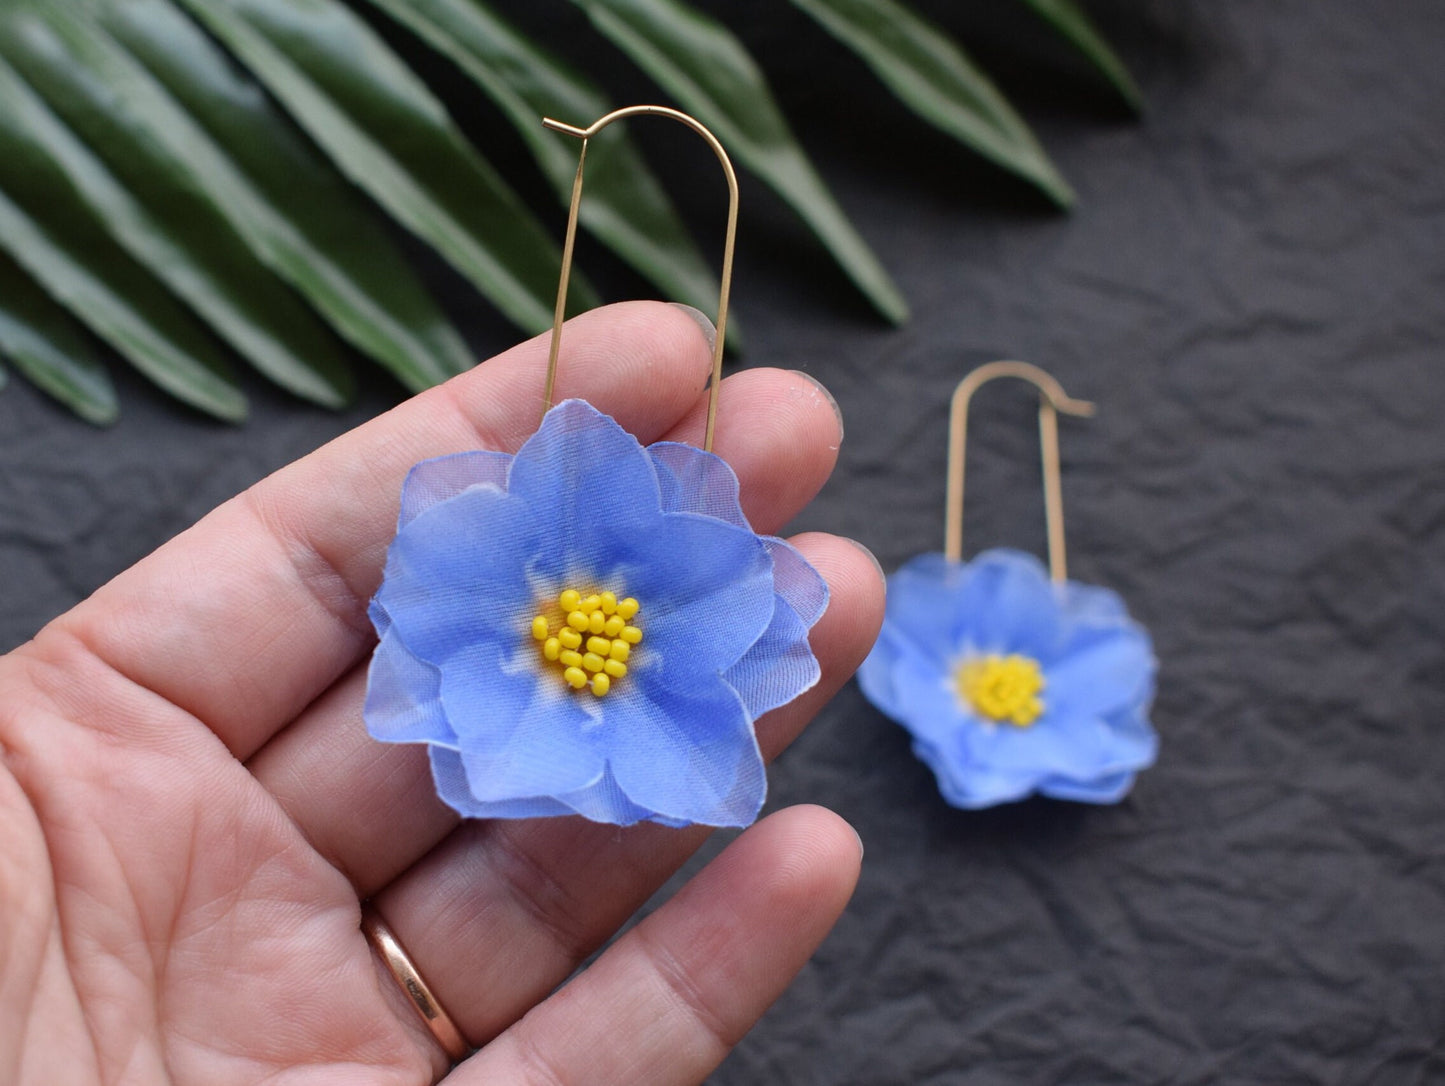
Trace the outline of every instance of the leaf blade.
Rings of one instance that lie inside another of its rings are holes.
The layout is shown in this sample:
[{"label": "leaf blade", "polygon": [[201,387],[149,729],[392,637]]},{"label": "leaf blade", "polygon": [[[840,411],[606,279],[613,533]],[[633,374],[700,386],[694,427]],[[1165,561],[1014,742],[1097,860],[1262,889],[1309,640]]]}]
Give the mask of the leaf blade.
[{"label": "leaf blade", "polygon": [[1061,207],[1070,207],[1074,194],[1025,123],[991,81],[949,36],[895,0],[792,0],[864,61],[895,96],[922,118],[1001,167],[1029,181]]},{"label": "leaf blade", "polygon": [[1107,80],[1136,114],[1144,112],[1144,100],[1142,92],[1125,65],[1084,10],[1072,0],[1023,0],[1026,4],[1077,48]]},{"label": "leaf blade", "polygon": [[112,424],[120,414],[116,394],[106,370],[69,316],[8,257],[0,254],[0,353],[5,354],[28,381],[87,421],[100,427]]},{"label": "leaf blade", "polygon": [[409,391],[421,391],[475,364],[463,340],[424,288],[404,257],[355,194],[216,44],[169,0],[127,0],[123,5],[84,0],[86,14],[103,26],[103,35],[88,37],[92,61],[123,94],[136,123],[176,161],[221,210],[258,258],[300,292],[336,331],[394,375]]},{"label": "leaf blade", "polygon": [[[370,193],[390,214],[442,254],[514,323],[533,332],[549,327],[561,258],[557,246],[502,178],[461,136],[442,105],[376,34],[335,0],[181,0],[188,10],[235,53],[352,181]],[[405,133],[406,161],[388,147],[381,133]],[[596,304],[596,295],[583,284],[577,292],[583,305]]]},{"label": "leaf blade", "polygon": [[675,0],[572,0],[586,12],[595,27],[711,130],[740,160],[775,190],[817,235],[859,289],[882,315],[896,324],[907,318],[907,305],[886,271],[841,210],[789,129],[757,64],[731,31],[712,18]]},{"label": "leaf blade", "polygon": [[131,361],[152,382],[193,407],[227,421],[240,421],[246,415],[246,400],[235,383],[228,362],[203,325],[109,237],[63,172],[54,164],[24,118],[5,108],[0,111],[0,246],[58,302]]},{"label": "leaf blade", "polygon": [[[65,186],[64,176],[35,168],[35,158],[19,146],[8,118],[0,117],[0,145],[8,152],[0,155],[0,244],[58,301],[130,360],[147,378],[181,401],[225,421],[241,421],[246,415],[246,402],[230,375],[229,367],[192,317],[87,218],[87,208]],[[19,165],[49,191],[38,192],[16,177],[10,163]],[[34,212],[37,207],[46,209],[43,222]]]},{"label": "leaf blade", "polygon": [[[579,150],[575,139],[542,128],[541,119],[547,115],[586,124],[614,108],[603,93],[583,75],[532,41],[480,0],[369,0],[374,5],[456,63],[513,123],[564,206],[568,204]],[[587,190],[579,212],[581,224],[649,280],[676,299],[705,310],[716,309],[720,283],[703,258],[660,183],[620,126],[608,128],[588,143]]]},{"label": "leaf blade", "polygon": [[13,9],[0,19],[0,51],[22,79],[0,78],[0,92],[6,107],[23,116],[34,135],[117,242],[184,301],[263,374],[282,387],[313,402],[335,408],[348,402],[354,385],[336,340],[294,294],[257,262],[246,245],[204,195],[186,185],[179,165],[126,126],[123,105],[50,27]]}]

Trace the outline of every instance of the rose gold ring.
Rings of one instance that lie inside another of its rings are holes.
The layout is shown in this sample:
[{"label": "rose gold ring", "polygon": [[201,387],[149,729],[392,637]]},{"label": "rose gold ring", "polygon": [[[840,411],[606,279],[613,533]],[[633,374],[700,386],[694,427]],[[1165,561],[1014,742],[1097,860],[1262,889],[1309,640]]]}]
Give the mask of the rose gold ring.
[{"label": "rose gold ring", "polygon": [[393,976],[433,1036],[454,1064],[466,1058],[472,1049],[451,1018],[441,1007],[393,932],[373,907],[364,905],[360,929],[377,951]]}]

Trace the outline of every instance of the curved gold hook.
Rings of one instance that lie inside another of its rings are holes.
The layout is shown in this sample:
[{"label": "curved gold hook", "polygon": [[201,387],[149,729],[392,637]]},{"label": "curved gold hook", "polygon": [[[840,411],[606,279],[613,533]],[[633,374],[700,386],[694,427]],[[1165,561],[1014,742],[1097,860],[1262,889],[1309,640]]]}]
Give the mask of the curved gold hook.
[{"label": "curved gold hook", "polygon": [[722,370],[739,199],[736,174],[722,145],[706,127],[688,114],[665,106],[639,105],[614,110],[584,129],[545,117],[542,123],[549,129],[579,137],[583,142],[573,188],[564,245],[560,283],[555,308],[544,400],[544,415],[552,405],[558,355],[577,226],[588,140],[614,121],[637,115],[653,115],[671,118],[687,125],[703,137],[716,155],[725,172],[729,193],[729,209],[723,260],[707,418],[703,449],[711,452],[714,437],[718,392]]},{"label": "curved gold hook", "polygon": [[1058,584],[1064,582],[1067,576],[1057,424],[1057,412],[1087,418],[1095,413],[1095,404],[1070,398],[1056,379],[1036,366],[1020,361],[996,361],[982,366],[969,373],[957,386],[951,400],[945,535],[945,555],[951,561],[961,561],[965,454],[968,406],[973,393],[986,382],[1001,377],[1021,378],[1037,387],[1040,394],[1039,419],[1051,579]]}]

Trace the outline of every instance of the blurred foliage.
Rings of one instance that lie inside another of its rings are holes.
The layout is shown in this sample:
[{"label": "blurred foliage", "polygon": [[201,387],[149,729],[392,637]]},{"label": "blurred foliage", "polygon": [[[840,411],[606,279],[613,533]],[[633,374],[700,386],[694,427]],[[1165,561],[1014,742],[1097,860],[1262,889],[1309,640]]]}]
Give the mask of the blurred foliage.
[{"label": "blurred foliage", "polygon": [[[585,125],[614,107],[602,88],[477,0],[203,0],[6,0],[0,11],[0,353],[27,379],[93,424],[113,422],[119,409],[96,339],[172,396],[219,419],[241,420],[247,408],[232,369],[238,359],[305,401],[337,408],[354,394],[346,345],[389,370],[407,390],[427,388],[472,364],[462,340],[394,243],[377,209],[436,251],[508,319],[532,334],[549,326],[560,258],[554,236],[456,125],[446,106],[373,27],[391,21],[455,64],[518,131],[559,200],[567,202],[580,150],[573,138],[541,128],[543,114]],[[758,64],[727,25],[679,0],[572,0],[595,28],[679,105],[713,130],[737,160],[795,211],[883,319],[906,320],[907,302],[831,194],[791,131]],[[896,0],[793,0],[794,4],[860,57],[882,85],[926,121],[1066,207],[1073,193],[1020,116],[958,42]],[[590,141],[582,225],[669,297],[711,310],[718,282],[641,154],[619,125]],[[1074,0],[1017,0],[1082,53],[1134,109],[1140,95],[1121,62]],[[597,304],[596,292],[575,275],[571,301],[578,308]]]}]

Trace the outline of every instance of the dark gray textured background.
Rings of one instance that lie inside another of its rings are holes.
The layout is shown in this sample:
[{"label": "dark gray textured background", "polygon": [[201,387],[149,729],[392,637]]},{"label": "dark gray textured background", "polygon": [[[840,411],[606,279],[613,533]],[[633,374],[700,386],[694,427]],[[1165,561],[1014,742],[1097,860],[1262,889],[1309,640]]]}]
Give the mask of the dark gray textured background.
[{"label": "dark gray textured background", "polygon": [[[978,814],[947,809],[899,731],[848,687],[774,770],[772,804],[821,801],[855,822],[869,850],[857,899],[814,963],[713,1080],[721,1084],[1284,1082],[1419,1083],[1445,1080],[1445,444],[1445,9],[1433,0],[1099,3],[1094,9],[1144,84],[1151,110],[1135,124],[1062,52],[1040,44],[1018,18],[925,4],[938,20],[973,37],[1080,192],[1078,211],[1065,217],[937,137],[869,83],[867,71],[786,4],[724,3],[761,59],[824,174],[915,305],[911,324],[887,331],[766,192],[747,178],[735,299],[753,347],[744,363],[807,369],[833,388],[849,421],[839,472],[799,526],[850,533],[874,547],[886,568],[940,544],[946,396],[970,366],[1000,355],[1034,360],[1101,408],[1094,421],[1064,420],[1065,493],[1073,577],[1117,588],[1153,632],[1162,666],[1155,716],[1163,756],[1122,806],[1096,809],[1038,800]],[[123,377],[124,419],[97,434],[15,383],[0,399],[0,648],[8,648],[239,489],[393,401],[396,392],[374,379],[360,408],[341,418],[298,407],[254,385],[255,419],[239,431],[208,424]],[[973,447],[967,543],[1043,547],[1031,397],[1003,383],[978,398]],[[638,125],[639,140],[676,160],[663,170],[700,233],[721,222],[706,159]],[[429,271],[481,355],[515,338],[438,268]],[[626,67],[570,11],[551,11],[595,72]],[[615,298],[646,291],[589,247],[582,260]],[[527,177],[516,140],[485,116],[468,124]],[[635,76],[616,75],[619,101],[659,97]],[[438,65],[434,75],[455,102],[459,81]]]}]

